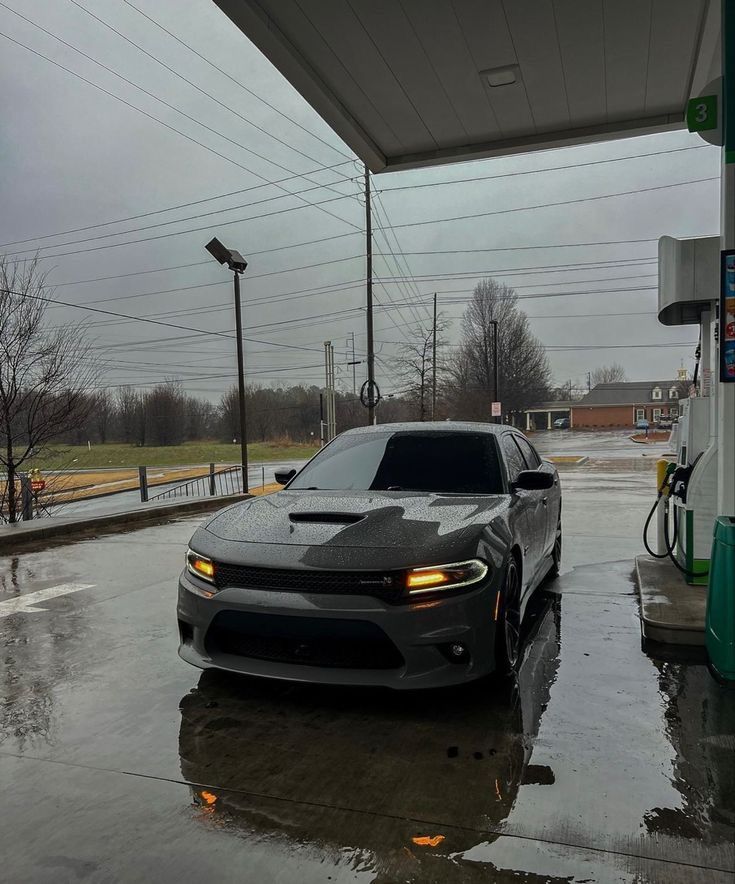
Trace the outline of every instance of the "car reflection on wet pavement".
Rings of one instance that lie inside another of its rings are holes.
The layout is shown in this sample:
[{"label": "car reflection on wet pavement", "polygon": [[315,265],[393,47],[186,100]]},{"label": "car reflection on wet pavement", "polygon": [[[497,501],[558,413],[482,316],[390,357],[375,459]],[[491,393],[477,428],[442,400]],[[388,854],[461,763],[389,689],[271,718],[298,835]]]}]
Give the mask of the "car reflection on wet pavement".
[{"label": "car reflection on wet pavement", "polygon": [[735,699],[712,680],[702,662],[662,661],[642,653],[631,561],[640,548],[638,529],[649,503],[645,476],[620,469],[606,498],[605,520],[595,518],[600,490],[590,470],[565,473],[566,560],[562,576],[534,599],[525,630],[524,657],[515,688],[488,681],[443,691],[415,693],[326,688],[195,672],[176,657],[175,582],[196,519],[29,552],[0,560],[0,781],[6,812],[0,831],[2,882],[132,881],[303,882],[622,882],[626,884],[733,883],[735,873]]},{"label": "car reflection on wet pavement", "polygon": [[[480,683],[442,692],[397,694],[391,692],[271,684],[205,671],[197,688],[182,699],[179,748],[184,779],[201,785],[193,789],[194,798],[204,812],[228,827],[275,832],[294,844],[313,841],[341,853],[349,843],[353,851],[370,852],[376,880],[404,879],[415,871],[416,849],[430,848],[431,866],[423,873],[442,879],[441,865],[452,853],[475,846],[478,832],[496,833],[512,809],[521,783],[554,784],[554,772],[547,766],[528,764],[532,746],[559,660],[559,597],[539,593],[528,616],[529,636],[526,658],[517,683],[505,686]],[[266,806],[258,799],[268,794]]]}]

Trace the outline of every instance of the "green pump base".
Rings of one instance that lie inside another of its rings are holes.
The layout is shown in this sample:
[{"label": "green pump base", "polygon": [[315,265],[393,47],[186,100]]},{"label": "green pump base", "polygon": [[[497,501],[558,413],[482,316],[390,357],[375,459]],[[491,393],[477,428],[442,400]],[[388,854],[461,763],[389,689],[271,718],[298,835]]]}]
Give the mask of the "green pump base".
[{"label": "green pump base", "polygon": [[718,681],[735,684],[735,517],[720,516],[715,520],[706,613],[705,641],[711,669]]}]

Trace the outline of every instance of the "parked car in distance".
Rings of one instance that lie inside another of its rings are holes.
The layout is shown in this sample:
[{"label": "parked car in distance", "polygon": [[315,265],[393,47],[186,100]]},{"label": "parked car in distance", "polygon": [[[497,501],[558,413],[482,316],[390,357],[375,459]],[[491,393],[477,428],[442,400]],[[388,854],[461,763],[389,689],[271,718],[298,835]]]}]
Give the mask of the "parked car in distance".
[{"label": "parked car in distance", "polygon": [[645,419],[639,419],[635,425],[635,429],[640,430],[648,430],[650,426],[649,420]]},{"label": "parked car in distance", "polygon": [[500,425],[440,422],[393,424],[349,430],[334,439],[300,470],[277,471],[276,481],[286,486],[281,492],[236,503],[214,515],[193,534],[179,581],[178,617],[181,658],[198,667],[297,681],[404,688],[431,688],[467,682],[495,671],[513,674],[520,658],[520,626],[530,596],[548,575],[558,574],[562,548],[561,491],[557,471],[517,429]]},{"label": "parked car in distance", "polygon": [[553,427],[557,429],[570,429],[570,422],[569,418],[559,418],[553,421]]},{"label": "parked car in distance", "polygon": [[661,417],[657,424],[657,428],[663,430],[670,430],[673,425],[673,420],[669,417]]}]

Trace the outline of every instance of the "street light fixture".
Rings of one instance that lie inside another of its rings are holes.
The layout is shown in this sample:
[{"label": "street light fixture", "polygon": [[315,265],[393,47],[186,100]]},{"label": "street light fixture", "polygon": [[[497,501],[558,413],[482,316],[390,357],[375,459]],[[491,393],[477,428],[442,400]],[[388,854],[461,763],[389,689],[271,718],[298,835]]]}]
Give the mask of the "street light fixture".
[{"label": "street light fixture", "polygon": [[221,264],[226,266],[233,272],[234,286],[234,297],[237,345],[238,379],[239,415],[241,450],[242,486],[243,493],[248,493],[248,462],[246,438],[246,415],[242,334],[242,321],[240,287],[240,276],[248,266],[247,262],[239,252],[225,247],[217,238],[213,238],[204,248]]}]

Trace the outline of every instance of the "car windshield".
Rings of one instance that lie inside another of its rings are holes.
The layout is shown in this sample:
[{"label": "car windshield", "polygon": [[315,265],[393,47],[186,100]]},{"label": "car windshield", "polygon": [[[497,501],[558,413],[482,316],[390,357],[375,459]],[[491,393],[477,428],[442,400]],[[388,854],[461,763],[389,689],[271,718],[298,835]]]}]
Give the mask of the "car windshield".
[{"label": "car windshield", "polygon": [[383,433],[370,432],[346,435],[337,438],[313,459],[289,485],[289,489],[415,491],[463,494],[502,494],[503,487],[495,440],[490,434],[463,432],[387,432]]}]

